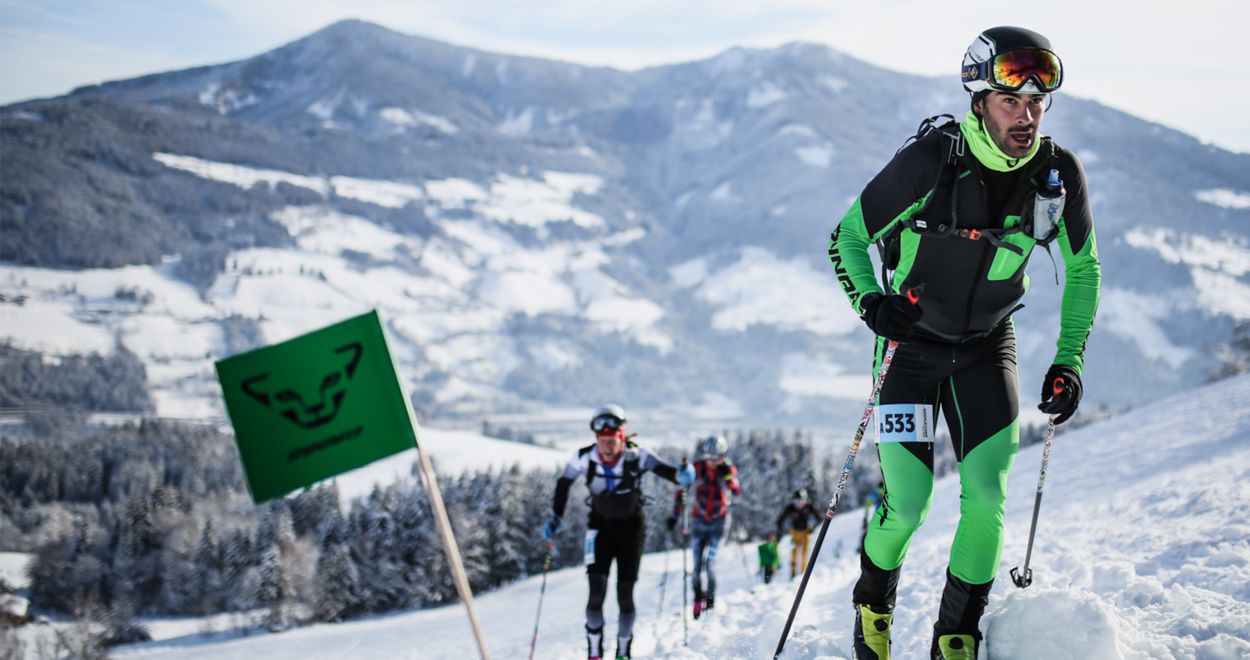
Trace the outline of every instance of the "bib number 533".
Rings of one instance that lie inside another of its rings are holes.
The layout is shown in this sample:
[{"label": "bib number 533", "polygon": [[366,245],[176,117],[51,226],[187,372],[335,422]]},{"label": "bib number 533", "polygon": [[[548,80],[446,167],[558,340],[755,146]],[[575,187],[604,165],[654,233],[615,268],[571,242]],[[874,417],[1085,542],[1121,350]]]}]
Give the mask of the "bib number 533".
[{"label": "bib number 533", "polygon": [[876,411],[876,420],[877,442],[932,442],[934,433],[931,407],[927,404],[888,404],[879,406]]}]

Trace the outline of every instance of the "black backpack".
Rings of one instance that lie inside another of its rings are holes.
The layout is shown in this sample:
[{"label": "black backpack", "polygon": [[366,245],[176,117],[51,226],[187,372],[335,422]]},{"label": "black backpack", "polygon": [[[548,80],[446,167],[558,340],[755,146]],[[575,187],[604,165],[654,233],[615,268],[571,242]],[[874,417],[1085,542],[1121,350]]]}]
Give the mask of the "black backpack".
[{"label": "black backpack", "polygon": [[[957,237],[975,240],[983,238],[995,246],[1010,250],[1020,255],[1024,254],[1022,247],[1001,240],[1008,234],[1031,231],[1032,205],[1026,203],[1020,223],[1009,229],[968,229],[959,227],[957,217],[959,163],[968,153],[966,141],[957,121],[950,114],[939,114],[924,119],[913,136],[909,137],[896,151],[896,156],[909,145],[935,132],[939,133],[946,144],[945,155],[930,196],[923,207],[906,220],[898,224],[878,239],[877,245],[882,264],[882,286],[889,290],[888,272],[897,269],[901,253],[901,233],[905,227],[917,233],[943,238]],[[1052,165],[1056,158],[1053,144],[1049,137],[1043,137],[1044,162]],[[1058,232],[1054,232],[1049,236],[1036,242],[1050,253],[1049,246]]]},{"label": "black backpack", "polygon": [[[632,442],[627,442],[624,457],[621,477],[612,490],[590,495],[587,502],[593,513],[607,520],[622,520],[636,517],[642,513],[643,503],[643,494],[641,488],[641,479],[643,472],[640,466],[640,455],[637,446]],[[599,464],[591,460],[586,471],[586,485],[589,489],[595,477],[604,475]]]}]

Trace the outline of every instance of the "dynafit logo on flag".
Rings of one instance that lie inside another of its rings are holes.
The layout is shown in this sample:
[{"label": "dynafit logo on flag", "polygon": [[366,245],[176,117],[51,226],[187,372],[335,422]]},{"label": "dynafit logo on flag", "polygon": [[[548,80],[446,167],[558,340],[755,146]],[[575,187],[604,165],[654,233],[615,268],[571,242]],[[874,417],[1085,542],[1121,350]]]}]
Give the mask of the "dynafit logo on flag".
[{"label": "dynafit logo on flag", "polygon": [[322,376],[315,393],[306,401],[299,387],[276,383],[268,372],[253,376],[243,381],[241,387],[246,394],[268,408],[275,409],[282,416],[301,428],[308,429],[321,426],[332,421],[340,410],[350,382],[363,353],[363,347],[358,341],[332,350],[335,355],[348,355],[341,367]]},{"label": "dynafit logo on flag", "polygon": [[378,313],[370,312],[280,343],[226,358],[215,364],[253,500],[260,503],[417,445],[410,404],[400,384]]}]

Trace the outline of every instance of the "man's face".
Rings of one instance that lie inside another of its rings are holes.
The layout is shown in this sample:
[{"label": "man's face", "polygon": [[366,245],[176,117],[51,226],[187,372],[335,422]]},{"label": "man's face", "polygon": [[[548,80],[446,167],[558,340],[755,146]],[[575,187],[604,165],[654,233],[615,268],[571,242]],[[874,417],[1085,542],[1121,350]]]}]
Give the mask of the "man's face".
[{"label": "man's face", "polygon": [[596,441],[600,457],[604,460],[610,462],[614,462],[623,453],[625,445],[623,434],[614,429],[606,430],[596,433]]},{"label": "man's face", "polygon": [[1028,155],[1039,136],[1040,125],[1045,111],[1046,94],[1035,94],[1013,93],[994,91],[978,102],[978,112],[984,119],[987,132],[1001,150],[1011,158],[1020,158]]}]

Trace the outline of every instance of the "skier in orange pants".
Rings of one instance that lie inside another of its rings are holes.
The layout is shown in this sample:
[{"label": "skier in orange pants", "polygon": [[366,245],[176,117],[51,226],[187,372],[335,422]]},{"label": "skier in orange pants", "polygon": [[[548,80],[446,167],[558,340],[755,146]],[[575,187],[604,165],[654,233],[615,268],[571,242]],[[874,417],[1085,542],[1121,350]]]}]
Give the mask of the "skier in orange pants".
[{"label": "skier in orange pants", "polygon": [[819,516],[808,500],[806,489],[800,489],[795,492],[792,500],[777,517],[776,523],[779,537],[787,527],[791,533],[792,545],[790,563],[790,578],[794,579],[797,573],[805,572],[808,555],[808,545],[812,529]]}]

